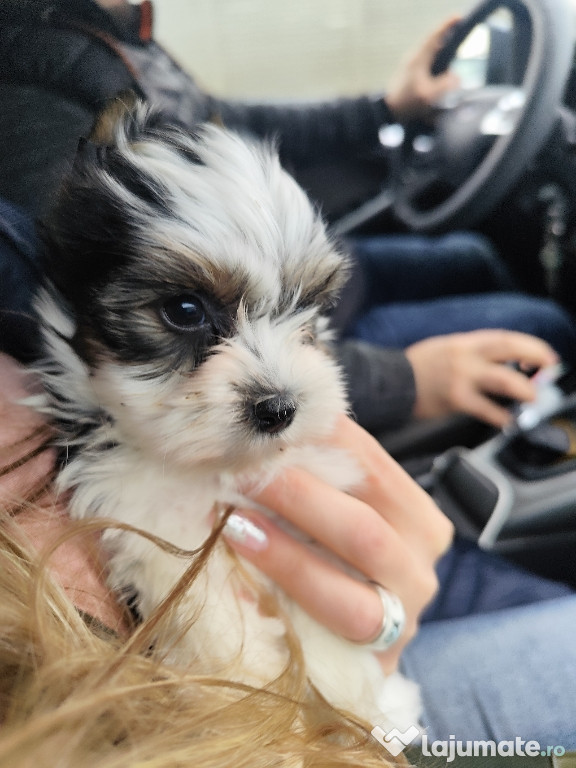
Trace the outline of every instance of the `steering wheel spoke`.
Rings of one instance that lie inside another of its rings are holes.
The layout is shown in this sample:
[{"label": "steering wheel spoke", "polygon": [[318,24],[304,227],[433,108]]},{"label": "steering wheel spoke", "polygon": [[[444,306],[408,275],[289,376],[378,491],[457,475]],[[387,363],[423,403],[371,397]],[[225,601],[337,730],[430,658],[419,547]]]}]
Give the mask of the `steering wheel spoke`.
[{"label": "steering wheel spoke", "polygon": [[423,209],[440,195],[446,196],[453,188],[443,176],[440,169],[435,167],[420,169],[409,166],[403,173],[400,179],[400,185],[396,195],[395,206],[396,211],[401,207],[407,206],[410,208]]}]

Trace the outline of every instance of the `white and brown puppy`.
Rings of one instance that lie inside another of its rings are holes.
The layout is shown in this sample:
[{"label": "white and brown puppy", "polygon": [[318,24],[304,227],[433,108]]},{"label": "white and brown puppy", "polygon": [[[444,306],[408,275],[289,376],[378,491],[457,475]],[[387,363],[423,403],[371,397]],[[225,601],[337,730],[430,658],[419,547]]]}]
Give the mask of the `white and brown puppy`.
[{"label": "white and brown puppy", "polygon": [[[313,445],[332,430],[337,416],[347,408],[340,372],[327,349],[328,332],[325,316],[343,282],[344,260],[328,238],[322,222],[297,184],[282,170],[275,152],[211,125],[192,135],[164,126],[140,104],[117,118],[111,136],[99,127],[95,141],[85,143],[44,228],[48,280],[38,299],[46,358],[40,369],[47,394],[43,405],[57,425],[66,456],[58,487],[71,493],[70,511],[74,518],[101,516],[142,528],[186,550],[200,547],[211,531],[215,504],[243,503],[237,488],[267,481],[285,465],[299,465],[339,487],[350,487],[362,480],[351,458]],[[300,641],[309,677],[329,701],[379,723],[415,723],[417,707],[412,686],[390,688],[371,652],[332,634],[280,595],[281,615],[264,616],[250,596],[252,579],[271,593],[275,587],[251,568],[248,581],[223,542],[218,544],[175,618],[173,660],[201,656],[207,674],[221,674],[261,686],[278,675],[287,661],[286,621],[290,622]],[[110,530],[106,535],[112,589],[136,591],[138,611],[147,618],[176,584],[188,564],[135,534]]]}]

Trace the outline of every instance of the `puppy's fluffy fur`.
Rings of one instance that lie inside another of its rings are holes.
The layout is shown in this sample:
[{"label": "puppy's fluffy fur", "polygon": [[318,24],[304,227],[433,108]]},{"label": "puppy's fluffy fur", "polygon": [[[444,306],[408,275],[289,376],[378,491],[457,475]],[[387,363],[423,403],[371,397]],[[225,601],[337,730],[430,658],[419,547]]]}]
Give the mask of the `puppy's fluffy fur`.
[{"label": "puppy's fluffy fur", "polygon": [[[344,262],[303,192],[281,168],[275,152],[216,127],[204,126],[194,137],[163,125],[138,104],[116,120],[111,134],[101,124],[96,133],[99,143],[85,142],[44,230],[49,278],[38,299],[46,358],[40,369],[47,395],[41,407],[51,413],[67,452],[58,487],[71,492],[70,513],[78,519],[96,515],[135,525],[186,549],[198,548],[210,534],[214,505],[243,503],[238,487],[265,483],[284,466],[302,466],[338,487],[349,488],[361,482],[361,474],[350,457],[312,445],[332,430],[337,415],[347,408],[340,372],[325,346],[329,338],[325,316],[343,282]],[[200,653],[208,674],[220,674],[262,686],[280,673],[287,660],[286,621],[293,627],[300,641],[310,679],[330,702],[376,722],[415,723],[417,704],[411,684],[390,686],[370,651],[330,634],[284,597],[277,595],[280,611],[271,617],[260,610],[254,589],[274,594],[274,587],[254,569],[241,567],[223,543],[219,543],[175,620],[174,643],[168,654],[176,660]],[[149,617],[183,573],[187,563],[132,533],[109,531],[104,538],[110,554],[110,584],[115,591],[135,590],[139,613]]]}]

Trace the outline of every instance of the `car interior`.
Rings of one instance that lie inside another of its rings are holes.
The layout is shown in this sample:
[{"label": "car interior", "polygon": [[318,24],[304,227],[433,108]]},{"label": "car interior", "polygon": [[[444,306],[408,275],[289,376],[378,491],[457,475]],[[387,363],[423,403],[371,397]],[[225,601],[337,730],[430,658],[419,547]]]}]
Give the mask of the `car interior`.
[{"label": "car interior", "polygon": [[[336,234],[439,233],[463,229],[479,232],[491,241],[511,271],[520,289],[531,295],[552,297],[576,317],[576,0],[433,0],[417,6],[408,1],[405,8],[383,0],[359,7],[310,4],[284,12],[279,5],[270,10],[276,28],[281,18],[282,37],[273,37],[272,98],[279,97],[278,82],[287,86],[282,98],[317,98],[309,87],[310,73],[339,78],[334,92],[369,92],[369,83],[342,88],[342,71],[335,72],[337,61],[368,59],[373,68],[396,65],[402,53],[453,12],[464,14],[435,60],[436,73],[451,67],[458,75],[462,86],[437,105],[431,120],[382,127],[379,146],[349,163],[319,159],[294,173],[304,188],[317,201]],[[547,373],[529,417],[515,411],[513,425],[505,434],[464,415],[411,423],[401,430],[377,436],[386,449],[431,493],[461,533],[543,575],[576,584],[576,373],[564,369]],[[188,35],[174,54],[209,83],[212,73],[248,73],[247,50],[257,45],[252,29],[250,41],[235,49],[227,70],[216,65],[209,46],[211,25],[201,16],[194,21],[199,33],[192,46]],[[258,77],[233,97],[268,98],[260,64],[253,64]],[[182,33],[159,8],[160,31],[172,46]],[[266,39],[266,6],[259,6],[258,43]],[[224,28],[238,20],[234,15],[217,19]],[[226,82],[216,79],[211,86],[226,93]],[[362,17],[372,22],[360,29],[352,25]],[[363,39],[365,48],[358,52],[351,43]],[[261,45],[260,56],[271,55],[266,43]],[[319,47],[318,34],[331,38]],[[310,48],[318,58],[304,61]],[[227,44],[233,50],[237,27]],[[185,60],[195,49],[199,59]],[[337,47],[347,39],[350,48]],[[322,22],[312,30],[319,14]]]},{"label": "car interior", "polygon": [[[568,0],[484,0],[462,19],[437,57],[434,68],[438,73],[451,66],[458,73],[462,87],[439,104],[431,122],[387,127],[381,132],[378,156],[367,162],[374,195],[368,200],[354,201],[354,184],[348,185],[349,199],[332,200],[321,188],[312,191],[322,202],[336,232],[342,235],[394,232],[434,233],[466,228],[488,235],[508,264],[522,289],[531,294],[551,296],[576,316],[576,72],[574,48],[574,4]],[[540,574],[576,585],[576,373],[561,367],[540,377],[537,401],[525,409],[514,409],[512,426],[500,433],[465,416],[412,424],[398,433],[382,436],[381,442],[431,493],[462,534]],[[389,169],[386,184],[378,183],[377,167]]]}]

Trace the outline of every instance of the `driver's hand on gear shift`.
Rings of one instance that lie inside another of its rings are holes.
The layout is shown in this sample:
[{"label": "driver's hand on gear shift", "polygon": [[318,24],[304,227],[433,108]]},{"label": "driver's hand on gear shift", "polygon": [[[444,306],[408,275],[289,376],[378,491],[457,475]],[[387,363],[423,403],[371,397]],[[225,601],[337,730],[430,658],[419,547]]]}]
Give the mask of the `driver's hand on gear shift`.
[{"label": "driver's hand on gear shift", "polygon": [[452,16],[430,35],[417,51],[407,58],[402,68],[394,79],[386,98],[386,103],[400,123],[413,118],[426,117],[435,103],[446,93],[459,87],[460,81],[456,74],[449,70],[437,76],[432,75],[431,68],[437,54],[442,47],[451,28],[460,21],[460,17]]},{"label": "driver's hand on gear shift", "polygon": [[513,362],[525,369],[538,369],[558,362],[558,356],[548,344],[538,338],[522,333],[503,330],[480,330],[434,337],[415,343],[404,351],[413,368],[416,386],[416,401],[413,415],[418,418],[434,418],[457,412],[465,413],[499,428],[506,426],[512,418],[510,411],[496,402],[492,397],[499,396],[522,402],[532,401],[536,394],[535,386],[528,377],[507,364]]}]

